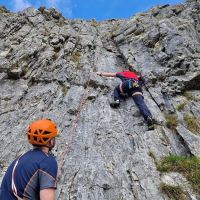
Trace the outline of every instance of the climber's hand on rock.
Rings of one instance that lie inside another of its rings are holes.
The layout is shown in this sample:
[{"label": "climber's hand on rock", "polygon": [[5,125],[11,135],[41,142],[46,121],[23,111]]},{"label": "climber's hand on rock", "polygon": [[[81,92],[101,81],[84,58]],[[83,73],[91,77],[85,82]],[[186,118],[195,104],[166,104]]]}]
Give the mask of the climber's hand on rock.
[{"label": "climber's hand on rock", "polygon": [[95,73],[100,76],[102,76],[102,73],[100,72]]}]

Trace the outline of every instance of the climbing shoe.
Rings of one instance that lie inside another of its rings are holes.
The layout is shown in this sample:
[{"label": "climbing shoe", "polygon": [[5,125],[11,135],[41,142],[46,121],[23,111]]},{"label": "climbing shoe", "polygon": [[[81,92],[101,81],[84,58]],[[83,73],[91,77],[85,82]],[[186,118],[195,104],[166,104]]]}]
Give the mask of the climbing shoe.
[{"label": "climbing shoe", "polygon": [[151,116],[148,116],[147,118],[147,122],[148,130],[154,130],[155,129],[153,120]]},{"label": "climbing shoe", "polygon": [[117,108],[118,106],[119,108],[120,102],[119,100],[114,100],[114,101],[110,103],[110,106],[113,108]]}]

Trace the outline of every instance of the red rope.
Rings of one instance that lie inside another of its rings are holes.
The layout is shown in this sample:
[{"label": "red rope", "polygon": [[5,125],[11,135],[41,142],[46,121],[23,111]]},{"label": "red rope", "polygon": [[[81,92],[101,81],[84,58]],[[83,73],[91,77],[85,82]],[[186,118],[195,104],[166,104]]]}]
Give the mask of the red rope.
[{"label": "red rope", "polygon": [[[64,165],[65,161],[65,156],[69,151],[70,143],[71,145],[73,135],[75,131],[80,114],[84,104],[85,104],[86,100],[86,97],[87,89],[90,83],[91,79],[91,72],[89,75],[88,81],[86,83],[85,93],[83,95],[80,101],[77,111],[76,116],[72,122],[72,123],[71,127],[69,131],[69,135],[71,136],[70,139],[67,140],[70,142],[65,141],[65,146],[64,150],[61,155],[61,162],[60,166],[58,170],[58,177],[60,177],[62,169]],[[100,55],[100,52],[97,53],[97,50],[95,55],[97,57],[95,59],[94,57],[93,70],[95,67],[95,61],[98,62],[99,57],[97,56],[96,55]]]},{"label": "red rope", "polygon": [[90,81],[91,73],[89,76],[88,82],[87,80],[85,91],[84,94],[83,94],[78,107],[76,115],[74,119],[71,124],[71,126],[69,132],[70,138],[68,139],[68,143],[66,140],[65,145],[65,146],[64,150],[61,155],[61,162],[60,166],[58,170],[58,178],[61,174],[61,172],[65,162],[65,155],[69,152],[69,148],[72,141],[72,138],[76,128],[78,120],[80,116],[81,111],[86,101],[87,88],[88,88]]}]

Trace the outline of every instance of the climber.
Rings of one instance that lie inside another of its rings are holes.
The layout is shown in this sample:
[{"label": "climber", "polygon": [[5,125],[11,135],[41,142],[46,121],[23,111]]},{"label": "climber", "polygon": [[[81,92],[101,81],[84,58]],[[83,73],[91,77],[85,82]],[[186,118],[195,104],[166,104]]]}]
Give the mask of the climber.
[{"label": "climber", "polygon": [[124,72],[111,73],[101,72],[97,72],[97,75],[101,76],[110,77],[117,77],[121,79],[122,83],[115,87],[113,95],[114,97],[114,101],[110,103],[110,106],[114,108],[118,107],[120,104],[120,99],[123,98],[128,95],[128,96],[132,96],[133,99],[138,108],[139,108],[140,112],[147,123],[148,127],[148,130],[154,130],[154,125],[152,116],[146,104],[145,104],[143,95],[142,90],[142,81],[140,77],[136,73],[129,71],[122,71]]},{"label": "climber", "polygon": [[51,154],[51,150],[55,145],[55,138],[57,135],[57,128],[54,122],[48,119],[42,119],[33,122],[29,126],[26,133],[27,137],[29,143],[33,145],[33,149],[20,156],[12,162],[12,163],[8,168],[3,178],[0,190],[0,200],[14,200],[31,199],[38,200],[36,199],[45,200],[54,200],[54,197],[56,186],[57,166],[57,162]]}]

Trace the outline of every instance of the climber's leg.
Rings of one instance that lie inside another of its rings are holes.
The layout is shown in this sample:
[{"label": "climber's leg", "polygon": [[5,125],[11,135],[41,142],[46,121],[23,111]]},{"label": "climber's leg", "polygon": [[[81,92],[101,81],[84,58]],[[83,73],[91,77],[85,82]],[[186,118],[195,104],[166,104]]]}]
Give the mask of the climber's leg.
[{"label": "climber's leg", "polygon": [[138,92],[136,92],[132,94],[132,97],[135,103],[139,109],[140,112],[145,120],[146,121],[147,121],[148,128],[149,130],[153,130],[154,129],[153,118],[152,120],[152,115],[145,102],[144,103],[144,98],[141,92],[141,94]]},{"label": "climber's leg", "polygon": [[114,90],[113,95],[114,100],[110,103],[110,106],[114,108],[118,107],[120,104],[120,87],[119,89],[120,85],[119,85],[117,86],[116,86]]}]

